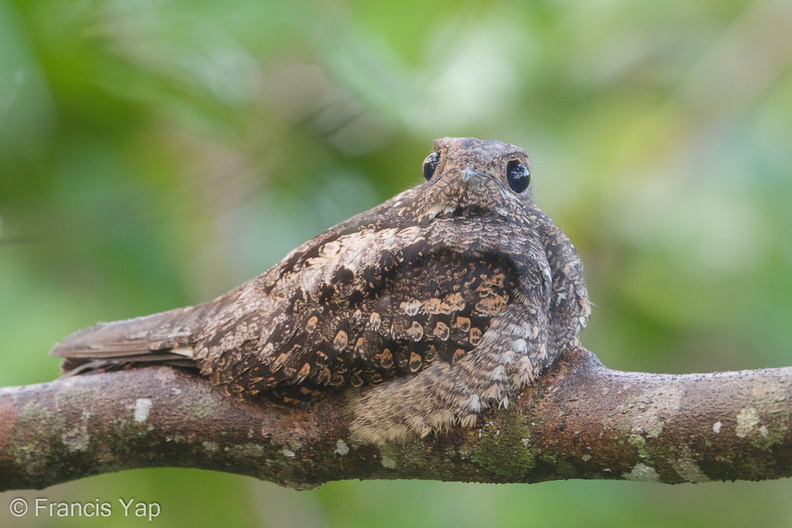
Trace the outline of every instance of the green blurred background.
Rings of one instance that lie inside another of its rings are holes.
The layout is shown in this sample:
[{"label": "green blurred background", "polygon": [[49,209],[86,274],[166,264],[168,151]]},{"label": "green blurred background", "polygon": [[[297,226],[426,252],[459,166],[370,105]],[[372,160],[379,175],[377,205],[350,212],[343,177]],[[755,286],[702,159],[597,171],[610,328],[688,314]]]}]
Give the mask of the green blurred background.
[{"label": "green blurred background", "polygon": [[[584,341],[611,368],[664,372],[711,371],[791,365],[789,342],[792,305],[792,2],[747,0],[540,2],[315,0],[311,1],[0,0],[0,387],[42,382],[57,376],[57,360],[46,353],[64,335],[100,320],[120,319],[205,301],[260,273],[304,240],[422,180],[419,168],[435,137],[458,134],[494,138],[520,145],[532,154],[535,199],[579,247],[595,307]],[[4,526],[139,526],[147,521],[115,515],[108,519],[14,519],[7,506],[14,496],[70,501],[134,499],[161,503],[162,514],[154,524],[172,526],[609,526],[792,526],[792,481],[665,486],[632,482],[565,482],[504,486],[425,482],[340,482],[302,493],[241,477],[193,470],[160,469],[105,475],[34,492],[0,494],[0,523]]]}]

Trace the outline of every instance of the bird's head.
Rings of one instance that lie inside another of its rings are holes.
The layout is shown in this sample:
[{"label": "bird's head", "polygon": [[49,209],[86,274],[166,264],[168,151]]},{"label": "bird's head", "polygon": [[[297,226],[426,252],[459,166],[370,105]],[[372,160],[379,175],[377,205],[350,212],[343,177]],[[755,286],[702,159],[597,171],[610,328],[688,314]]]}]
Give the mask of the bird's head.
[{"label": "bird's head", "polygon": [[422,168],[426,183],[419,187],[421,194],[421,209],[418,216],[431,219],[439,217],[465,217],[495,215],[510,218],[534,207],[531,194],[529,159],[527,152],[515,146],[493,140],[481,140],[474,138],[461,138],[448,137],[437,139],[434,143],[433,152],[426,157]]}]

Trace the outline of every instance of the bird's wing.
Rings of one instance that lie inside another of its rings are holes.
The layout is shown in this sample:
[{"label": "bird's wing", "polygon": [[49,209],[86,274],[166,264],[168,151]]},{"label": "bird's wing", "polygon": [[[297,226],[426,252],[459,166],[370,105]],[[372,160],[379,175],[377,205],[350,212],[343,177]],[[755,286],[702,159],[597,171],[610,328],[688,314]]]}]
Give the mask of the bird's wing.
[{"label": "bird's wing", "polygon": [[[205,328],[196,345],[196,355],[202,363],[202,371],[230,393],[251,394],[299,384],[296,392],[311,395],[311,387],[369,384],[418,371],[435,359],[454,363],[474,348],[492,321],[511,302],[519,280],[507,259],[490,256],[469,257],[444,247],[433,247],[415,233],[391,232],[388,243],[375,244],[373,240],[336,240],[334,248],[310,249],[269,272],[276,277],[263,278],[257,289],[267,291],[267,279],[278,283],[266,294],[282,300],[265,310],[249,310],[240,304],[227,310],[233,317],[220,318]],[[251,299],[243,300],[244,295],[238,299],[247,307],[257,304]],[[294,390],[287,397],[300,397]]]}]

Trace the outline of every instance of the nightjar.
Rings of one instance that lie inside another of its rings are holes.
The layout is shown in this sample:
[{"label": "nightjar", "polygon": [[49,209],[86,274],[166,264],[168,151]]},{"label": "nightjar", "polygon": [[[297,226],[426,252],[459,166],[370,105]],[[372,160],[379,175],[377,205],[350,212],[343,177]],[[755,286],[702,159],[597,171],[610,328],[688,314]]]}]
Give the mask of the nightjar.
[{"label": "nightjar", "polygon": [[441,138],[423,164],[424,183],[329,229],[291,252],[271,269],[212,301],[139,318],[100,324],[68,336],[51,353],[65,358],[62,369],[71,374],[149,364],[165,364],[195,368],[227,395],[262,399],[281,404],[297,403],[338,387],[350,391],[351,433],[362,441],[378,443],[426,435],[453,426],[474,426],[483,409],[507,405],[565,350],[575,346],[591,312],[578,256],[566,236],[532,201],[528,154],[518,147],[496,141],[467,138]]}]

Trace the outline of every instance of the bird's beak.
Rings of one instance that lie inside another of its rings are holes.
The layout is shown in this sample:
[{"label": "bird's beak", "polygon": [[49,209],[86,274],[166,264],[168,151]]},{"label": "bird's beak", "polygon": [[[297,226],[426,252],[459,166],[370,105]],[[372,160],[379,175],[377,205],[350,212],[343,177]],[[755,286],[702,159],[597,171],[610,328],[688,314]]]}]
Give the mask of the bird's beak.
[{"label": "bird's beak", "polygon": [[468,181],[475,176],[482,176],[486,175],[482,172],[474,168],[468,167],[466,167],[464,173],[463,177],[463,181],[466,182]]}]

